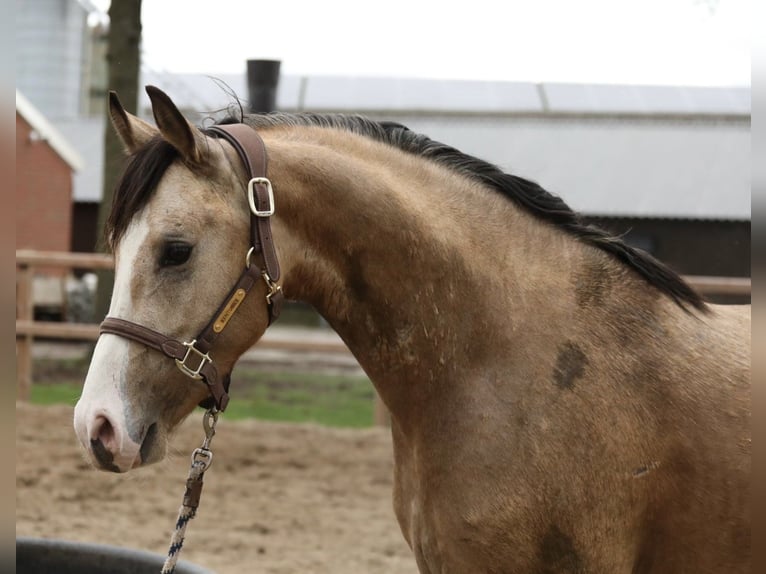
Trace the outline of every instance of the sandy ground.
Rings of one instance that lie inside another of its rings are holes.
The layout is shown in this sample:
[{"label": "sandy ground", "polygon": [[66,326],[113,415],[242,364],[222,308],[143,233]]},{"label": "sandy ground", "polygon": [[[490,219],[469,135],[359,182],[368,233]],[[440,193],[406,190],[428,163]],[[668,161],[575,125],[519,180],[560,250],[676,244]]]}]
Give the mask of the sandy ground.
[{"label": "sandy ground", "polygon": [[[414,560],[400,532],[391,504],[392,476],[391,438],[387,429],[350,430],[255,421],[227,421],[222,417],[213,444],[214,462],[205,476],[205,485],[198,517],[190,524],[182,558],[221,573],[417,573]],[[71,407],[46,407],[16,404],[16,536],[31,536],[103,543],[165,553],[184,488],[191,452],[202,441],[201,411],[194,413],[180,428],[172,443],[173,454],[166,462],[122,475],[97,472],[85,461],[73,433]]]}]

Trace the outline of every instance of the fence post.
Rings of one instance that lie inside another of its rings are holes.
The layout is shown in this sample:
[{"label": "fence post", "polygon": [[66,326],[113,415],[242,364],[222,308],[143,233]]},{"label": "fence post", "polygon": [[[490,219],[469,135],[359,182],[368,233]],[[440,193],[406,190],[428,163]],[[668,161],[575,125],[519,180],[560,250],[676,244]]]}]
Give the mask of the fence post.
[{"label": "fence post", "polygon": [[[30,397],[30,393],[32,373],[32,346],[33,338],[30,333],[24,336],[16,338],[17,364],[17,400],[28,401]],[[17,304],[16,315],[19,320],[31,321],[33,317],[32,284],[32,267],[25,263],[17,264],[18,268],[17,275]]]}]

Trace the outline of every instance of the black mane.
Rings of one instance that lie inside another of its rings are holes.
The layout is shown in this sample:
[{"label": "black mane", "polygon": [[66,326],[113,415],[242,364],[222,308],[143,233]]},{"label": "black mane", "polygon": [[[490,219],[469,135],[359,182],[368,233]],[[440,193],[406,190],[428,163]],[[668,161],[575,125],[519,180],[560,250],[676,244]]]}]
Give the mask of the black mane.
[{"label": "black mane", "polygon": [[[392,122],[376,122],[357,115],[300,113],[296,114],[272,113],[245,116],[241,119],[227,118],[221,124],[244,122],[256,129],[266,129],[278,126],[314,126],[338,129],[369,137],[415,155],[434,161],[467,177],[474,179],[499,192],[536,217],[559,227],[580,240],[610,254],[636,272],[650,284],[669,296],[685,310],[690,306],[705,311],[706,306],[702,297],[675,272],[645,252],[632,247],[605,231],[587,223],[560,198],[546,190],[536,183],[517,176],[505,173],[496,166],[414,132],[400,124]],[[107,224],[107,240],[112,247],[117,243],[134,215],[145,205],[166,169],[179,155],[164,139],[156,138],[132,156],[115,193],[112,211]]]}]

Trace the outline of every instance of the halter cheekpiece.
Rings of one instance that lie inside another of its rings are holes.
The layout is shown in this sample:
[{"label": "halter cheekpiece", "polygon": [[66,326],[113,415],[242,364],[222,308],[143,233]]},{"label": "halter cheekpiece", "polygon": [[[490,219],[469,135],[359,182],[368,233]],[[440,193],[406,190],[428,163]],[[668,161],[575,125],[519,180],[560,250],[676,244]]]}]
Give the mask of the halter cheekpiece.
[{"label": "halter cheekpiece", "polygon": [[[245,268],[237,281],[207,324],[194,339],[187,342],[182,342],[128,320],[114,317],[106,317],[100,326],[100,333],[114,334],[140,343],[158,351],[175,360],[177,367],[186,375],[195,380],[203,380],[207,385],[211,396],[199,405],[208,408],[213,406],[220,411],[225,410],[229,400],[228,392],[230,374],[220,375],[209,353],[213,344],[251,289],[260,281],[265,281],[268,290],[266,296],[270,325],[278,318],[285,297],[278,283],[280,270],[271,232],[270,218],[274,213],[274,200],[271,182],[267,178],[267,156],[264,143],[256,131],[245,124],[232,124],[211,127],[205,130],[207,136],[225,139],[237,152],[245,168],[248,178],[246,190],[250,213],[250,248],[245,257]],[[260,256],[261,265],[256,264],[253,260],[253,255]]]}]

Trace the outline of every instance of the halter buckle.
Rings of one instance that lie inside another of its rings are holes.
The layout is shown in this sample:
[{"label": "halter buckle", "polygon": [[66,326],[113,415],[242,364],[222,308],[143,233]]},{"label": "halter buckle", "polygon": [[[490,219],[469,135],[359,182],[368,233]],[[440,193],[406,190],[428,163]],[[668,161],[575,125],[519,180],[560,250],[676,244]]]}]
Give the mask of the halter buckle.
[{"label": "halter buckle", "polygon": [[[196,338],[190,342],[185,342],[181,343],[187,348],[183,360],[175,359],[176,366],[186,375],[195,380],[199,380],[203,379],[201,372],[205,365],[212,362],[212,360],[209,354],[200,352],[195,346]],[[187,366],[187,360],[193,355],[199,357],[199,364],[194,368]]]},{"label": "halter buckle", "polygon": [[[248,183],[247,193],[249,206],[251,211],[255,216],[263,218],[272,216],[275,212],[274,200],[272,184],[268,178],[262,177],[253,177]],[[266,187],[268,198],[268,205],[266,209],[262,210],[258,209],[255,203],[255,185],[263,185]]]}]

